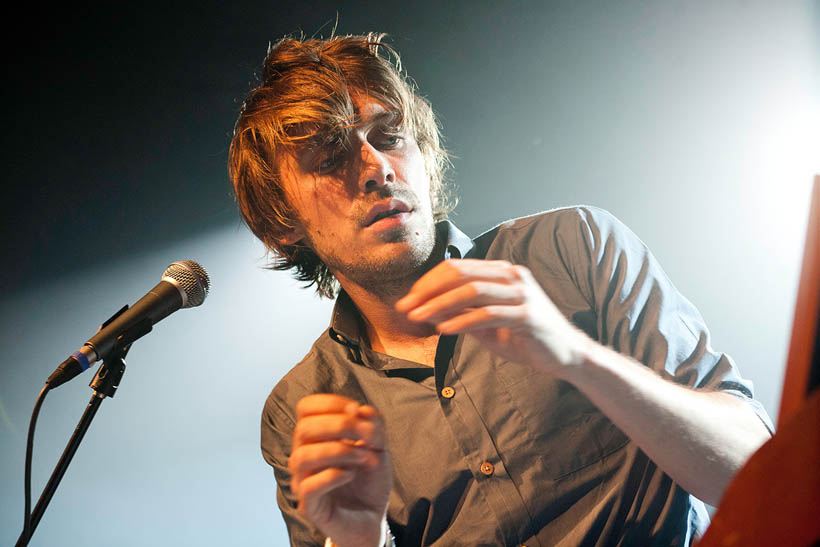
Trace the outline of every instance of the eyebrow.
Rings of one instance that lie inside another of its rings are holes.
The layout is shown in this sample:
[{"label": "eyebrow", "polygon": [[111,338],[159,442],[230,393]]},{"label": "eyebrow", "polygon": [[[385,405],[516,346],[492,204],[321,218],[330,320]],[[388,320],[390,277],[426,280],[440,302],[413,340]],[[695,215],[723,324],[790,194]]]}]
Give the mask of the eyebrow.
[{"label": "eyebrow", "polygon": [[[374,115],[370,122],[373,124],[388,123],[394,120],[401,118],[401,114],[397,111],[393,110],[383,110]],[[357,116],[358,120],[359,122],[361,118]]]},{"label": "eyebrow", "polygon": [[[402,114],[396,110],[381,110],[373,115],[366,123],[368,125],[374,126],[383,125],[396,125],[394,121],[402,119]],[[346,130],[350,130],[365,124],[365,122],[358,110],[349,125],[344,128]]]}]

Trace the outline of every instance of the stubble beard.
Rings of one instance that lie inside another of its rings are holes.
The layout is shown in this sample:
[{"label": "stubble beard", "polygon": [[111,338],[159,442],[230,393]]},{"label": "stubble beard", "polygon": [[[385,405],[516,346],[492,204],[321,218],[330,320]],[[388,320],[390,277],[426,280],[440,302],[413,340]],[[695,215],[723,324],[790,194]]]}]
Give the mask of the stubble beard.
[{"label": "stubble beard", "polygon": [[365,256],[358,260],[352,254],[348,257],[330,256],[319,256],[342,283],[351,282],[386,301],[395,300],[407,293],[412,285],[439,261],[438,257],[435,225],[431,224],[417,231],[410,228],[409,233],[399,231],[387,241],[385,245],[400,245],[405,242],[406,249],[397,255],[389,252],[389,256]]}]

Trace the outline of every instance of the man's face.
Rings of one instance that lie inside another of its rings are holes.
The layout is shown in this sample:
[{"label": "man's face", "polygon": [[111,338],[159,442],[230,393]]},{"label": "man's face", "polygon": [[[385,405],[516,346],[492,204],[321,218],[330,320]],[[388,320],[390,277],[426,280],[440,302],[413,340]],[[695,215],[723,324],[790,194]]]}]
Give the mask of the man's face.
[{"label": "man's face", "polygon": [[430,198],[430,182],[423,157],[414,138],[396,127],[397,116],[378,102],[364,95],[355,95],[353,101],[361,121],[351,133],[349,145],[343,149],[331,145],[310,147],[293,154],[286,154],[279,166],[286,197],[298,216],[297,228],[285,239],[285,244],[304,239],[342,283],[351,281],[365,288],[373,288],[412,276],[431,256],[435,243],[435,231]]}]

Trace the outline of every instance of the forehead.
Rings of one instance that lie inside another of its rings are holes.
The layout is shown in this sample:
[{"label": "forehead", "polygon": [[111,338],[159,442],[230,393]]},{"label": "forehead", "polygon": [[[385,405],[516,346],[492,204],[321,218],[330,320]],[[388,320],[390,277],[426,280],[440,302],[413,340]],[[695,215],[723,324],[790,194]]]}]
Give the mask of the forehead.
[{"label": "forehead", "polygon": [[367,95],[361,94],[353,94],[351,98],[357,117],[363,123],[388,116],[393,116],[399,113],[390,110],[381,102]]}]

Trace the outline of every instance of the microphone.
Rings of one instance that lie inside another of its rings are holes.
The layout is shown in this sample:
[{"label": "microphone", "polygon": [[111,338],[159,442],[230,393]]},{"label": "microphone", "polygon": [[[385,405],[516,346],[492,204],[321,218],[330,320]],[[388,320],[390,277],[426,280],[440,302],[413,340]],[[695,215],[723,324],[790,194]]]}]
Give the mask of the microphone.
[{"label": "microphone", "polygon": [[130,308],[126,306],[100,327],[97,333],[60,365],[47,379],[46,384],[52,389],[70,380],[84,371],[97,361],[106,359],[116,350],[120,350],[151,331],[153,325],[179,309],[200,306],[210,291],[210,280],[204,268],[196,262],[186,260],[172,263],[165,271],[160,282]]}]

